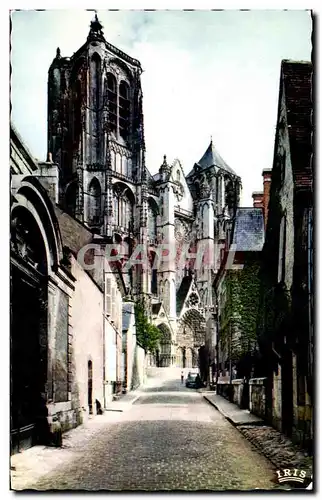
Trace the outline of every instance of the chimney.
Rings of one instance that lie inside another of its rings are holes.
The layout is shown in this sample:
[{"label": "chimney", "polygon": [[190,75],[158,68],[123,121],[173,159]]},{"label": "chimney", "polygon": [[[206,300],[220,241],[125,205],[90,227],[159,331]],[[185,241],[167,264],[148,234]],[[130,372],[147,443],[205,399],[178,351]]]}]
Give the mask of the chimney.
[{"label": "chimney", "polygon": [[53,153],[49,152],[48,151],[47,158],[46,162],[52,163],[52,154]]},{"label": "chimney", "polygon": [[262,192],[254,192],[252,193],[253,203],[253,207],[256,208],[263,208],[263,199],[264,193]]},{"label": "chimney", "polygon": [[272,169],[265,169],[262,171],[263,179],[263,201],[264,221],[265,227],[266,229],[268,214],[268,208],[270,196],[270,191],[271,179]]}]

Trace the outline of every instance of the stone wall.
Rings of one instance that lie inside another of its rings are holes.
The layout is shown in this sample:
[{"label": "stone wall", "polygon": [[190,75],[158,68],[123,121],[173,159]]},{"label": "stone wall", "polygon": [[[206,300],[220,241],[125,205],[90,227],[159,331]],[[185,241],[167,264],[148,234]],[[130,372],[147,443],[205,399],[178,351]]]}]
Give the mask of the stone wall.
[{"label": "stone wall", "polygon": [[278,365],[278,372],[273,374],[273,379],[272,402],[272,425],[280,431],[282,430],[282,394],[281,383],[282,385],[281,376],[281,367],[282,366]]},{"label": "stone wall", "polygon": [[81,267],[76,260],[72,257],[72,274],[76,278],[75,289],[72,299],[71,318],[73,330],[73,339],[74,373],[72,374],[73,386],[73,406],[81,408],[85,417],[89,414],[88,393],[89,362],[92,362],[92,391],[93,413],[96,413],[95,400],[97,399],[103,407],[103,308],[103,295],[95,283]]},{"label": "stone wall", "polygon": [[232,388],[233,386],[232,393],[232,402],[239,406],[240,407],[242,406],[243,394],[244,386],[243,379],[236,379],[232,381]]},{"label": "stone wall", "polygon": [[266,396],[267,390],[267,378],[255,378],[249,380],[249,410],[254,414],[261,418],[265,419],[267,415],[267,400]]}]

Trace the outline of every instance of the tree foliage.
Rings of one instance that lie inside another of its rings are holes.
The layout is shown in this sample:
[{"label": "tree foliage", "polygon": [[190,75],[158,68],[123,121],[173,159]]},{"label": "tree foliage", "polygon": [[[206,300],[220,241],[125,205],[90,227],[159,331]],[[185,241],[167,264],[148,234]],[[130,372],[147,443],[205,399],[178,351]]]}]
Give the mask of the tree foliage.
[{"label": "tree foliage", "polygon": [[159,344],[161,336],[161,333],[159,329],[149,321],[144,305],[141,301],[135,304],[135,311],[136,331],[137,341],[146,352],[154,353],[156,350]]}]

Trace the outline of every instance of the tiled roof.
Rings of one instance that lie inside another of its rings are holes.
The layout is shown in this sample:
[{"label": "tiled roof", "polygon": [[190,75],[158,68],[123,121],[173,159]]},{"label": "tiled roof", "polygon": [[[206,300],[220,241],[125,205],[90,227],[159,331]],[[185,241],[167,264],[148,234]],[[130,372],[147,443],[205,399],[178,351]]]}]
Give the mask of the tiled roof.
[{"label": "tiled roof", "polygon": [[[215,166],[224,170],[232,175],[237,176],[237,175],[226,163],[222,158],[218,152],[213,144],[212,139],[206,151],[202,157],[197,164],[201,167],[202,170],[205,170],[210,167]],[[186,176],[188,177],[194,173],[194,169]]]},{"label": "tiled roof", "polygon": [[263,212],[261,208],[238,208],[236,212],[235,225],[234,223],[233,245],[236,245],[235,251],[242,251],[246,252],[251,251],[261,251],[263,246],[265,234],[264,229],[264,223]]},{"label": "tiled roof", "polygon": [[311,187],[313,178],[312,169],[312,162],[313,140],[312,136],[313,128],[313,121],[312,114],[313,110],[312,93],[312,82],[313,68],[311,62],[301,62],[282,60],[281,74],[285,92],[285,100],[287,112],[287,122],[290,145],[293,174],[295,186],[300,188]]},{"label": "tiled roof", "polygon": [[180,314],[181,311],[188,293],[192,281],[192,277],[190,276],[186,276],[183,278],[177,293],[177,298],[176,302],[177,314]]}]

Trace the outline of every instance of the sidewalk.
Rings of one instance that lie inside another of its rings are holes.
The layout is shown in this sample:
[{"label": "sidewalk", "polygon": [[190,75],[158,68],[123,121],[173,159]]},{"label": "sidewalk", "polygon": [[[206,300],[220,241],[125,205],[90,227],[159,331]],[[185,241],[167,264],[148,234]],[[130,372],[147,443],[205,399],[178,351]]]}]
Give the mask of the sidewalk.
[{"label": "sidewalk", "polygon": [[28,489],[30,486],[43,476],[49,473],[54,469],[63,465],[67,465],[70,461],[75,459],[86,444],[90,442],[94,436],[108,425],[119,421],[121,417],[120,413],[125,412],[130,409],[132,405],[141,395],[142,386],[136,390],[120,396],[119,399],[110,403],[102,415],[95,415],[91,416],[81,425],[68,431],[63,434],[63,443],[62,447],[52,447],[41,445],[35,446],[15,454],[10,457],[11,471],[10,476],[11,489],[18,490]]},{"label": "sidewalk", "polygon": [[307,452],[296,445],[292,441],[279,431],[268,425],[260,418],[252,414],[247,410],[240,409],[237,405],[231,403],[221,396],[209,391],[203,393],[203,397],[211,404],[233,425],[242,433],[244,437],[250,441],[257,449],[279,469],[283,468],[292,467],[305,470],[312,475],[313,465],[313,458],[309,456]]},{"label": "sidewalk", "polygon": [[241,409],[235,404],[231,403],[222,396],[218,395],[214,392],[203,393],[204,398],[225,416],[226,419],[231,423],[236,426],[241,425],[263,425],[264,421],[260,418],[254,415],[248,410]]}]

